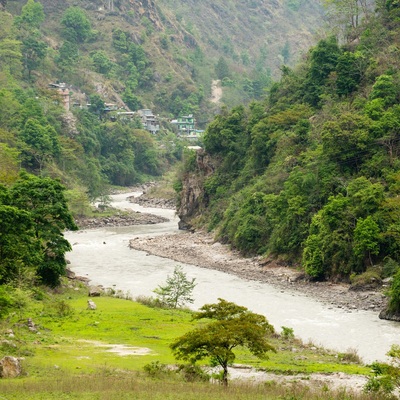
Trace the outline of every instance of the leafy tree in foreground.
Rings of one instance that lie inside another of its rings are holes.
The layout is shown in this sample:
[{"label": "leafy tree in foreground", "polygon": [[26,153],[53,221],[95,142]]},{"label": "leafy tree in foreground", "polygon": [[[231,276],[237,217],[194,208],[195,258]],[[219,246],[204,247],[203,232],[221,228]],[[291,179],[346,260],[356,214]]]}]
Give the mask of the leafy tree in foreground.
[{"label": "leafy tree in foreground", "polygon": [[[3,205],[0,198],[0,284],[10,283],[15,281],[21,273],[27,276],[27,271],[35,269],[37,265],[42,262],[42,258],[40,250],[37,245],[37,242],[34,236],[33,223],[29,212],[7,205]],[[0,310],[2,307],[0,300]]]},{"label": "leafy tree in foreground", "polygon": [[[13,185],[9,191],[9,199],[10,205],[17,208],[28,212],[33,225],[33,231],[32,235],[39,244],[42,261],[40,263],[37,268],[37,274],[43,283],[52,286],[58,286],[60,277],[65,274],[66,261],[64,256],[66,252],[72,250],[69,242],[64,238],[63,231],[66,229],[76,230],[77,228],[68,209],[67,202],[64,195],[65,188],[61,183],[50,178],[42,178],[26,174],[21,174],[20,179]],[[23,215],[18,216],[22,219]]]},{"label": "leafy tree in foreground", "polygon": [[188,303],[193,303],[192,293],[195,286],[195,278],[188,280],[185,273],[183,271],[182,267],[176,265],[172,276],[168,276],[166,282],[165,286],[160,286],[153,291],[156,293],[158,298],[162,304],[170,308],[177,308],[182,306]]},{"label": "leafy tree in foreground", "polygon": [[218,299],[219,303],[204,305],[194,317],[197,320],[206,318],[211,320],[211,322],[193,330],[178,338],[171,344],[171,348],[176,358],[194,363],[205,358],[209,358],[222,367],[223,371],[222,381],[224,385],[228,385],[228,365],[234,361],[235,357],[233,350],[238,347],[245,347],[254,355],[259,358],[266,358],[266,352],[271,351],[276,352],[273,346],[268,343],[267,339],[274,331],[273,326],[268,323],[267,319],[263,316],[249,311],[246,307],[240,306],[222,299]]}]

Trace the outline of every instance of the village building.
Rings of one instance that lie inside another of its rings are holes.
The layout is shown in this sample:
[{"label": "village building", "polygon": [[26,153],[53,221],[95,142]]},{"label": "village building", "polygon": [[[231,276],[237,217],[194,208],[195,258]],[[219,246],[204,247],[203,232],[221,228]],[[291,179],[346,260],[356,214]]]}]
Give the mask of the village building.
[{"label": "village building", "polygon": [[190,114],[185,116],[179,116],[178,118],[171,121],[171,124],[175,126],[179,135],[188,139],[197,139],[201,136],[204,131],[196,129],[195,125],[196,121],[193,115]]},{"label": "village building", "polygon": [[160,129],[159,123],[157,117],[153,115],[152,111],[149,109],[142,109],[137,111],[138,114],[141,118],[143,126],[143,128],[153,134],[156,134]]},{"label": "village building", "polygon": [[50,82],[49,87],[53,89],[56,89],[58,94],[60,95],[61,101],[62,104],[66,111],[70,111],[70,91],[66,84],[67,83],[51,83]]}]

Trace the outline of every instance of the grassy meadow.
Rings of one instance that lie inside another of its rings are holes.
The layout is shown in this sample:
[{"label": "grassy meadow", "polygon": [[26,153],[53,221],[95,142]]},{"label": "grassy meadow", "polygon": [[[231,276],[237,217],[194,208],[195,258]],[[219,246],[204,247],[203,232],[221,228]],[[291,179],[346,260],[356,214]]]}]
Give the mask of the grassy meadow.
[{"label": "grassy meadow", "polygon": [[[192,321],[190,311],[152,308],[130,300],[108,296],[93,298],[97,306],[97,310],[89,310],[87,306],[87,288],[66,286],[55,294],[40,293],[41,300],[29,300],[15,313],[0,323],[0,357],[11,355],[23,358],[23,374],[20,378],[0,380],[0,400],[21,399],[172,399],[236,399],[266,399],[273,398],[290,399],[337,398],[341,395],[325,391],[325,398],[311,393],[306,380],[299,378],[298,386],[282,387],[271,381],[262,385],[233,383],[228,389],[208,382],[197,382],[191,374],[178,373],[165,366],[176,364],[169,347],[171,342],[198,324]],[[278,351],[270,354],[269,360],[259,360],[243,349],[238,349],[235,363],[242,364],[281,374],[345,372],[351,374],[369,374],[369,368],[354,362],[358,358],[351,354],[338,354],[289,338],[285,339],[277,335],[270,340]],[[30,331],[27,324],[28,317],[34,322],[37,332]],[[10,328],[15,336],[10,335]]]}]

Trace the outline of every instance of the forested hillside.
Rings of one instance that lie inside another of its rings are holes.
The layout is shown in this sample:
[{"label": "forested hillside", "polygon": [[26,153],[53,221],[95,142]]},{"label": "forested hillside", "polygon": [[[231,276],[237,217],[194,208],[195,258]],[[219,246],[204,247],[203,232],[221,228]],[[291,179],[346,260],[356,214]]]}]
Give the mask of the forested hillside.
[{"label": "forested hillside", "polygon": [[[28,281],[56,285],[65,271],[64,253],[69,250],[69,244],[63,240],[62,229],[75,228],[70,212],[77,216],[88,212],[89,202],[95,199],[105,199],[111,185],[125,186],[139,183],[159,177],[180,159],[185,142],[170,123],[171,118],[194,113],[199,125],[204,126],[224,103],[238,104],[263,95],[281,64],[293,62],[312,40],[312,34],[320,24],[321,9],[317,1],[305,2],[300,0],[260,2],[186,2],[113,0],[109,1],[5,0],[0,2],[0,207],[2,227],[0,237],[0,283],[10,284],[25,276]],[[156,115],[157,131],[151,131],[136,111],[147,108]],[[222,101],[211,102],[211,85],[219,80],[224,84]],[[40,192],[48,196],[48,205]]]},{"label": "forested hillside", "polygon": [[[185,221],[191,213],[190,223],[214,229],[219,239],[228,242],[245,254],[262,254],[295,265],[301,265],[310,278],[348,280],[365,271],[376,281],[396,273],[400,260],[399,190],[400,186],[399,140],[400,126],[400,75],[399,71],[400,13],[399,3],[376,1],[376,12],[367,14],[362,24],[353,25],[354,15],[340,8],[335,9],[348,22],[344,42],[339,42],[336,36],[328,36],[311,49],[304,61],[294,68],[283,68],[283,79],[273,85],[266,100],[222,111],[207,128],[204,139],[205,153],[187,159],[181,195],[181,215]],[[202,193],[190,202],[196,208],[190,209],[187,202],[195,185]]]},{"label": "forested hillside", "polygon": [[[302,0],[258,1],[211,1],[207,0],[190,2],[159,0],[132,1],[128,0],[108,1],[43,0],[36,2],[42,5],[45,17],[38,26],[41,48],[36,46],[30,57],[33,62],[25,66],[26,72],[32,77],[58,80],[73,85],[75,89],[88,94],[100,94],[104,101],[122,103],[134,111],[140,108],[152,108],[155,113],[168,117],[189,113],[198,114],[198,120],[202,127],[208,122],[219,106],[210,102],[212,80],[223,80],[224,92],[223,102],[231,106],[263,95],[263,89],[271,83],[271,76],[278,77],[281,64],[291,65],[315,40],[314,35],[322,24],[322,9],[319,0],[307,1]],[[5,9],[18,16],[27,0],[9,0]]]}]

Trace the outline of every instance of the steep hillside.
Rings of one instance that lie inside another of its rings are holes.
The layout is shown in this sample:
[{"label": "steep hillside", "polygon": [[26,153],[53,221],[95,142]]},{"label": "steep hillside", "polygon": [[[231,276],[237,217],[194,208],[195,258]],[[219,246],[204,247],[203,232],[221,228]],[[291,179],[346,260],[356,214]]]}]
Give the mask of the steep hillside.
[{"label": "steep hillside", "polygon": [[[186,169],[182,176],[180,214],[183,226],[201,226],[214,231],[219,239],[230,244],[245,254],[259,254],[283,261],[287,265],[301,265],[309,279],[351,280],[355,288],[378,284],[383,279],[395,274],[396,285],[391,293],[398,293],[400,279],[399,192],[400,185],[399,138],[400,129],[399,18],[400,9],[397,2],[376,2],[377,12],[369,15],[362,25],[348,25],[348,42],[340,43],[334,35],[321,40],[308,54],[302,63],[293,69],[285,68],[281,81],[273,86],[267,99],[247,107],[239,106],[221,113],[209,124],[203,139],[205,152],[190,155],[186,161]],[[389,307],[399,313],[400,304],[398,296]]]},{"label": "steep hillside", "polygon": [[[47,55],[54,60],[60,59],[60,52],[65,54],[65,27],[60,23],[66,10],[72,6],[82,9],[88,17],[92,31],[88,37],[78,43],[77,56],[68,60],[60,69],[60,63],[56,63],[51,70],[37,69],[36,75],[48,78],[62,80],[74,85],[75,89],[87,93],[97,92],[107,101],[120,101],[127,89],[127,83],[133,75],[123,59],[125,53],[115,45],[116,32],[123,33],[128,41],[135,44],[139,50],[144,52],[146,67],[141,69],[135,64],[139,77],[133,78],[139,83],[130,86],[125,98],[134,96],[134,100],[124,102],[132,109],[145,107],[154,109],[159,115],[172,116],[183,113],[194,113],[201,115],[198,119],[203,127],[213,113],[225,102],[229,107],[264,95],[264,88],[270,85],[272,77],[279,77],[281,64],[294,64],[299,57],[315,40],[315,33],[321,25],[322,11],[319,0],[221,1],[121,0],[105,1],[41,0],[46,17],[42,25],[42,31],[51,50]],[[222,103],[210,103],[212,80],[222,79],[223,91]],[[14,14],[19,14],[26,0],[10,0],[6,8]],[[99,68],[99,62],[109,63],[109,67]],[[99,51],[103,59],[99,61]]]},{"label": "steep hillside", "polygon": [[262,62],[273,71],[275,78],[282,64],[294,64],[302,53],[316,41],[314,35],[321,26],[322,9],[319,1],[261,0],[231,1],[195,1],[159,0],[164,8],[175,10],[176,18],[193,33],[200,43],[206,49],[209,56],[216,57],[223,55],[235,62],[234,68],[245,70]]}]

